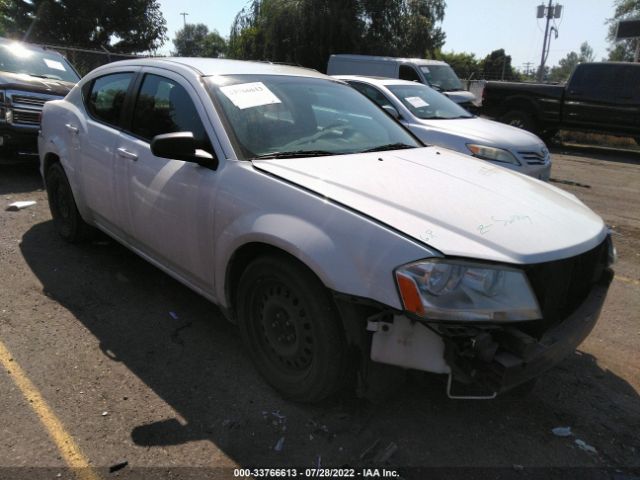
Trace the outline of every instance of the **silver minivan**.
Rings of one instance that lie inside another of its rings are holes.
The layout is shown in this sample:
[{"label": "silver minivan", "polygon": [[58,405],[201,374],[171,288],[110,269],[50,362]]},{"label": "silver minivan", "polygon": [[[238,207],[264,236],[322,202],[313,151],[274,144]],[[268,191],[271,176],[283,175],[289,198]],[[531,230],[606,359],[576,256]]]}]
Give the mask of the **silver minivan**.
[{"label": "silver minivan", "polygon": [[464,89],[463,84],[449,64],[443,61],[415,58],[401,58],[363,55],[337,54],[331,56],[328,63],[327,75],[357,75],[385,77],[420,82],[441,92],[454,101],[466,108],[471,106],[472,102],[476,99],[472,93]]}]

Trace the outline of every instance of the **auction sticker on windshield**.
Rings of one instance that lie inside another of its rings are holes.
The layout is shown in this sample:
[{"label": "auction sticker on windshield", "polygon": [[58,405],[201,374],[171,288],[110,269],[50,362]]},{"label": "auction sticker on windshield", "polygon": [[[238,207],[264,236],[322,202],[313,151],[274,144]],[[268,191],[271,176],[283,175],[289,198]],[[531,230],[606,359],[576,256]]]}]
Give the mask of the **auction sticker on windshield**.
[{"label": "auction sticker on windshield", "polygon": [[405,100],[413,106],[413,107],[417,108],[426,107],[430,105],[420,97],[412,96],[414,97],[405,97]]},{"label": "auction sticker on windshield", "polygon": [[53,60],[48,59],[44,58],[46,59],[43,59],[45,63],[49,68],[62,71],[66,71],[65,67],[64,66],[61,62]]},{"label": "auction sticker on windshield", "polygon": [[240,109],[244,109],[272,104],[281,103],[280,99],[267,87],[261,82],[254,82],[221,87],[220,90],[235,105]]}]

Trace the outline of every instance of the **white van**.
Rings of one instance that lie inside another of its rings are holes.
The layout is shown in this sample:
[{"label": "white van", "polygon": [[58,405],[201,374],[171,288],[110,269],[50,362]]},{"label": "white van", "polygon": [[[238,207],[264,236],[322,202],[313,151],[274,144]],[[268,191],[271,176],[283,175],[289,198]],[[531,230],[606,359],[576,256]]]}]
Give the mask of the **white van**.
[{"label": "white van", "polygon": [[475,98],[471,92],[464,90],[462,83],[448,63],[442,61],[413,58],[403,58],[345,54],[335,54],[330,56],[327,69],[327,75],[353,75],[386,77],[419,82],[427,85],[441,92],[463,107],[470,107]]}]

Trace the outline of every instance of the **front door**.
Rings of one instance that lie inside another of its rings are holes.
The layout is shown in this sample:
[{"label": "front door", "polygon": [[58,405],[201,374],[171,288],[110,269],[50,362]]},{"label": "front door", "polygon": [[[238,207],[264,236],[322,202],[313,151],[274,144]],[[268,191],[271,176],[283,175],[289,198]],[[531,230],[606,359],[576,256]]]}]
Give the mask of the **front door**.
[{"label": "front door", "polygon": [[184,131],[192,132],[198,143],[199,148],[213,153],[209,134],[204,125],[204,110],[192,86],[181,77],[162,70],[145,69],[137,94],[130,122],[120,135],[114,154],[127,164],[126,184],[129,219],[128,229],[133,239],[132,244],[145,254],[200,289],[211,292],[213,287],[213,273],[209,267],[213,264],[214,242],[213,226],[217,175],[215,171],[197,164],[183,161],[157,157],[151,152],[150,143],[155,135]]}]

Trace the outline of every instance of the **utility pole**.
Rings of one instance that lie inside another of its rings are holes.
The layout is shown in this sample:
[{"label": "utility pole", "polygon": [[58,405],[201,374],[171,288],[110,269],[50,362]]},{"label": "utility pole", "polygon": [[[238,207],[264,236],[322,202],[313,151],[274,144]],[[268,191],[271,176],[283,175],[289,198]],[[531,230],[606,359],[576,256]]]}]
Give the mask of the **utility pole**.
[{"label": "utility pole", "polygon": [[553,0],[549,0],[547,8],[542,4],[537,7],[537,18],[542,18],[546,17],[546,23],[540,66],[538,72],[538,81],[542,81],[544,77],[544,69],[551,40],[550,35],[550,31],[555,32],[555,36],[557,39],[558,33],[557,27],[553,26],[549,28],[551,20],[555,18],[560,18],[562,10],[562,5],[559,4],[553,5]]},{"label": "utility pole", "polygon": [[183,12],[179,14],[182,16],[183,16],[184,27],[186,27],[186,16],[189,15],[187,12]]},{"label": "utility pole", "polygon": [[526,62],[524,63],[525,71],[525,75],[528,77],[530,73],[531,69],[531,67],[533,64],[533,62]]}]

